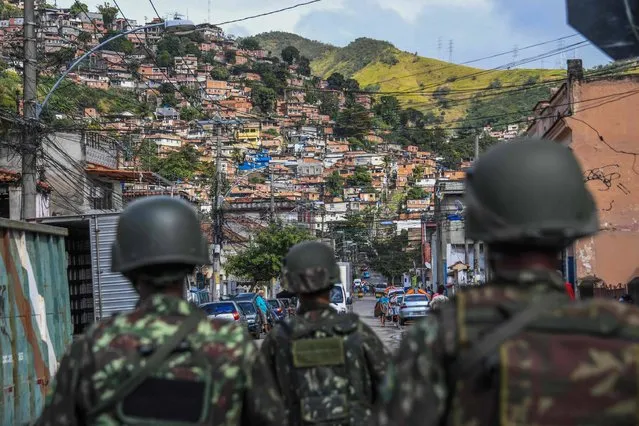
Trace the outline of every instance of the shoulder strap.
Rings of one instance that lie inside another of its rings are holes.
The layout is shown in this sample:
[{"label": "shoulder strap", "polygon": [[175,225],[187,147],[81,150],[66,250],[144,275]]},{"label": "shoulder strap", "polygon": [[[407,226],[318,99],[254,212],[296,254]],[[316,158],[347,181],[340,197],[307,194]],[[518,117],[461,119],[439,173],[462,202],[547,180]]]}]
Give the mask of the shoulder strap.
[{"label": "shoulder strap", "polygon": [[113,405],[126,397],[148,378],[166,359],[177,347],[188,334],[195,329],[203,317],[202,313],[198,310],[194,310],[180,325],[177,331],[161,346],[155,351],[145,363],[144,366],[139,369],[118,387],[113,393],[111,397],[96,405],[88,414],[88,418],[93,418],[107,410]]},{"label": "shoulder strap", "polygon": [[541,315],[566,304],[566,300],[556,297],[549,300],[537,301],[496,328],[462,353],[456,360],[451,363],[447,369],[448,392],[445,403],[445,411],[440,422],[440,426],[446,425],[451,412],[457,383],[460,379],[470,377],[478,371],[478,366],[504,342],[515,336]]}]

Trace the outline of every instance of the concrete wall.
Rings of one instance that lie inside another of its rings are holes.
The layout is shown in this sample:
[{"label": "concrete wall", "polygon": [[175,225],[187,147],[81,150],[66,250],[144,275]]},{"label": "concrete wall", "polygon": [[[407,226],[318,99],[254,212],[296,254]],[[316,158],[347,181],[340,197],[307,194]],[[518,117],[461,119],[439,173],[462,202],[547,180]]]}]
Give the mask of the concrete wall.
[{"label": "concrete wall", "polygon": [[598,236],[580,241],[576,245],[577,278],[595,274],[609,284],[625,283],[632,279],[639,262],[639,159],[635,153],[639,153],[639,121],[636,114],[639,109],[639,95],[631,92],[639,90],[639,77],[579,83],[573,85],[574,117],[564,119],[572,131],[571,146],[582,165],[588,185],[596,200],[599,211],[602,230]]}]

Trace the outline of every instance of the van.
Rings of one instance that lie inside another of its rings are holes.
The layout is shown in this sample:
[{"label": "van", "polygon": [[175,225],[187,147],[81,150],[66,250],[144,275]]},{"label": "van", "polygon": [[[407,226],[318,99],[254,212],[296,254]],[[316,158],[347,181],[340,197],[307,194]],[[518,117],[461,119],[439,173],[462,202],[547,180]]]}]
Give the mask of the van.
[{"label": "van", "polygon": [[330,292],[330,305],[340,314],[346,314],[353,303],[350,297],[348,297],[344,288],[341,284],[334,284]]}]

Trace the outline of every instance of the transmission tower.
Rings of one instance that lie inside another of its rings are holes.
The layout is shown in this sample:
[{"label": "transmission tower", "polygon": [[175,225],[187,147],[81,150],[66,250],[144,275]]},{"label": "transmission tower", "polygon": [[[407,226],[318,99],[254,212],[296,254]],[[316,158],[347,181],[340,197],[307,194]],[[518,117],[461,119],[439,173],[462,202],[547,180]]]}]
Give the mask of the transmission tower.
[{"label": "transmission tower", "polygon": [[516,64],[518,57],[518,53],[519,53],[517,44],[516,46],[515,44],[513,51],[513,67],[514,67],[518,66]]},{"label": "transmission tower", "polygon": [[212,0],[208,0],[207,20],[207,23],[211,24],[211,14]]},{"label": "transmission tower", "polygon": [[564,42],[563,40],[559,40],[557,46],[558,54],[557,59],[555,64],[557,69],[562,69],[565,62],[564,57],[564,53],[559,53],[564,47]]},{"label": "transmission tower", "polygon": [[440,36],[437,41],[437,58],[441,60],[442,58],[442,50],[443,44],[442,37]]},{"label": "transmission tower", "polygon": [[449,62],[452,63],[453,61],[453,48],[454,44],[453,43],[453,39],[449,40],[449,48],[448,46],[449,54]]}]

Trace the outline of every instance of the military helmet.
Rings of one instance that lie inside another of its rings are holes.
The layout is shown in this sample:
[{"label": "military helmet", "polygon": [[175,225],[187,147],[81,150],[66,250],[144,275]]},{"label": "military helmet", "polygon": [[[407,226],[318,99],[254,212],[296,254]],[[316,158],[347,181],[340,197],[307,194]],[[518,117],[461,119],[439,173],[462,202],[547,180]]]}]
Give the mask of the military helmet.
[{"label": "military helmet", "polygon": [[311,293],[327,289],[340,280],[340,273],[339,268],[335,259],[334,251],[326,244],[316,241],[305,241],[294,246],[290,249],[284,260],[282,275],[282,284],[284,288],[292,292],[299,293]]},{"label": "military helmet", "polygon": [[139,199],[129,204],[120,216],[117,228],[116,239],[112,246],[112,271],[125,274],[144,268],[157,265],[177,265],[192,266],[209,264],[208,245],[200,226],[200,221],[194,208],[186,202],[176,198],[161,196],[155,196]]},{"label": "military helmet", "polygon": [[545,140],[518,139],[498,145],[479,158],[466,177],[466,213],[465,222],[467,238],[493,245],[558,249],[565,247],[576,239],[597,233],[599,226],[597,210],[593,197],[586,187],[582,170],[571,150],[555,142]]}]

